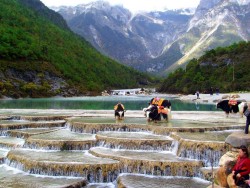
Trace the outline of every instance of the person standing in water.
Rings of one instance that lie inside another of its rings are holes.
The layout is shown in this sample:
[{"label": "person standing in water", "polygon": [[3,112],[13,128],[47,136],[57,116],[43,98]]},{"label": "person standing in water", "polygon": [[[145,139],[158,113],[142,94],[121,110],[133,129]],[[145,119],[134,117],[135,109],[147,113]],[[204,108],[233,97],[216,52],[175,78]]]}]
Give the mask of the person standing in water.
[{"label": "person standing in water", "polygon": [[199,95],[199,91],[197,89],[196,93],[197,99],[200,99]]}]

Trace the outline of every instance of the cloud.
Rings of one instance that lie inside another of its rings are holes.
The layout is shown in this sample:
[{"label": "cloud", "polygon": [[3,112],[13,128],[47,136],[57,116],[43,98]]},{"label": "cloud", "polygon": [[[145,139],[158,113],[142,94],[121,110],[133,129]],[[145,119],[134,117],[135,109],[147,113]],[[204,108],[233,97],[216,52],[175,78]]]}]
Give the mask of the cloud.
[{"label": "cloud", "polygon": [[[111,3],[109,4],[116,5],[124,5],[122,6],[134,12],[143,10],[146,11],[155,10],[172,9],[182,8],[197,7],[200,0],[106,0]],[[62,0],[58,1],[52,0],[40,0],[47,6],[61,6],[59,5],[74,6],[80,4],[84,4],[95,1],[97,0]]]}]

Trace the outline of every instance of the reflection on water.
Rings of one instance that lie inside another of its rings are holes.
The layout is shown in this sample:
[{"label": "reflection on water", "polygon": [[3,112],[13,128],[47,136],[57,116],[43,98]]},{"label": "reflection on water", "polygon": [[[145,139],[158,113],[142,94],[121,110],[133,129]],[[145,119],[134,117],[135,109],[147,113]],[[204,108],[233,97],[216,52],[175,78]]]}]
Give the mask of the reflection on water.
[{"label": "reflection on water", "polygon": [[112,149],[101,147],[93,147],[90,149],[91,153],[93,153],[102,156],[107,156],[111,158],[118,158],[118,160],[122,158],[126,158],[128,160],[134,160],[147,161],[149,165],[151,160],[152,162],[156,161],[167,162],[173,161],[171,162],[179,162],[178,166],[181,166],[181,162],[183,162],[190,165],[191,167],[191,164],[194,164],[194,166],[199,166],[200,163],[198,161],[183,159],[185,158],[178,157],[173,153],[172,152],[160,151],[155,151],[149,150],[151,151],[145,150],[147,151],[141,150],[130,150],[122,149],[116,150],[118,149]]},{"label": "reflection on water", "polygon": [[8,144],[12,145],[10,144],[17,144],[22,145],[24,143],[24,139],[17,138],[13,137],[10,137],[0,136],[0,145]]},{"label": "reflection on water", "polygon": [[151,133],[141,132],[126,132],[112,131],[108,131],[106,132],[99,132],[96,134],[100,137],[101,136],[108,138],[108,137],[114,139],[118,138],[119,139],[124,138],[122,139],[137,140],[143,139],[146,140],[173,140],[170,137],[161,135],[156,135]]},{"label": "reflection on water", "polygon": [[26,123],[30,121],[22,120],[0,120],[0,124],[15,124]]},{"label": "reflection on water", "polygon": [[[124,104],[127,110],[141,110],[149,105],[147,104],[153,96],[100,96],[96,97],[76,97],[64,98],[60,97],[56,98],[51,98],[29,99],[0,99],[0,108],[4,108],[27,109],[75,109],[98,110],[112,110],[115,104],[119,101]],[[216,111],[215,104],[198,104],[194,102],[192,103],[183,102],[167,96],[165,97],[161,97],[167,99],[171,101],[172,105],[172,110],[179,111]]]},{"label": "reflection on water", "polygon": [[180,127],[178,128],[185,127],[216,127],[220,126],[220,127],[232,125],[232,123],[228,122],[219,122],[221,123],[215,122],[208,122],[196,121],[173,119],[170,121],[158,121],[156,122],[152,121],[148,122],[146,118],[131,118],[133,117],[126,118],[126,116],[124,120],[117,121],[112,117],[83,117],[81,118],[75,118],[70,121],[73,122],[81,122],[85,123],[102,124],[133,124],[152,125],[156,126],[173,127]]},{"label": "reflection on water", "polygon": [[13,131],[17,132],[32,134],[42,134],[47,132],[51,132],[59,129],[57,128],[30,128],[28,129],[24,129],[15,130]]},{"label": "reflection on water", "polygon": [[192,178],[174,177],[170,177],[172,176],[166,177],[156,177],[147,175],[127,174],[128,175],[124,175],[119,178],[123,184],[124,187],[138,187],[149,188],[158,187],[177,188],[184,188],[182,187],[189,188],[206,188],[212,183],[196,178]]},{"label": "reflection on water", "polygon": [[240,130],[230,130],[226,131],[222,131],[200,132],[190,133],[186,132],[184,133],[178,132],[177,135],[179,135],[181,138],[186,139],[202,141],[215,141],[224,142],[229,135],[237,131],[242,131]]},{"label": "reflection on water", "polygon": [[8,165],[0,165],[0,183],[1,181],[0,187],[5,188],[33,188],[44,187],[42,188],[48,187],[46,188],[53,187],[70,187],[70,185],[76,183],[83,182],[83,179],[79,178],[54,177],[40,176],[31,175],[7,166]]},{"label": "reflection on water", "polygon": [[95,140],[95,136],[91,134],[89,134],[75,133],[68,130],[57,130],[59,131],[54,131],[50,133],[40,134],[29,137],[29,139],[38,140],[56,141],[57,140],[62,141],[69,140],[73,141],[77,140],[78,141]]},{"label": "reflection on water", "polygon": [[115,185],[112,183],[98,183],[100,184],[95,183],[91,183],[87,185],[83,188],[115,188]]},{"label": "reflection on water", "polygon": [[8,155],[9,157],[14,156],[24,158],[31,161],[32,162],[37,163],[34,161],[48,162],[55,163],[59,163],[67,165],[70,165],[70,163],[81,164],[89,164],[87,165],[96,164],[104,164],[102,163],[109,164],[116,164],[119,162],[117,161],[112,159],[96,157],[93,156],[88,154],[88,152],[82,150],[73,152],[71,151],[51,151],[51,152],[39,150],[14,149],[16,150],[13,150],[9,151]]}]

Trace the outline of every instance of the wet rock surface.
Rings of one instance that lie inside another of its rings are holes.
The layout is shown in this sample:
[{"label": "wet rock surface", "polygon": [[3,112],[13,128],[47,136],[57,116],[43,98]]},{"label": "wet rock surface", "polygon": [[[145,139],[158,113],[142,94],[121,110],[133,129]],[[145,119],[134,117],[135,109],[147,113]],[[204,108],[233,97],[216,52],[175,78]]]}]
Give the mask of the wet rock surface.
[{"label": "wet rock surface", "polygon": [[27,138],[24,146],[33,149],[44,149],[51,150],[49,149],[58,150],[87,150],[96,145],[96,141],[95,136],[91,134],[87,134],[75,133],[70,131],[66,129],[62,129],[60,130],[56,130],[52,132],[41,134],[34,135]]},{"label": "wet rock surface", "polygon": [[[56,184],[58,176],[66,176],[70,178],[82,177],[84,181],[81,185],[92,183],[85,187],[114,187],[113,181],[118,180],[117,187],[158,187],[162,185],[173,188],[183,187],[184,184],[194,188],[208,187],[212,182],[212,177],[211,167],[219,167],[220,158],[235,146],[234,142],[225,142],[231,136],[242,138],[245,123],[245,119],[236,115],[226,118],[223,112],[172,112],[173,119],[168,122],[147,122],[142,111],[126,111],[125,121],[118,122],[114,119],[113,111],[99,110],[101,111],[83,110],[8,110],[0,109],[0,131],[1,135],[0,142],[0,164],[19,170],[26,175],[20,177],[27,183],[35,181],[28,178],[34,175],[54,177]],[[7,185],[16,186],[15,177],[12,181],[6,178]],[[72,186],[79,183],[79,180],[68,182]],[[14,177],[15,173],[8,171]],[[39,185],[46,184],[45,182],[38,183]],[[22,187],[22,181],[19,186]]]},{"label": "wet rock surface", "polygon": [[206,181],[202,181],[198,179],[193,179],[182,177],[163,177],[145,176],[133,174],[124,174],[118,178],[118,188],[129,187],[141,187],[146,188],[159,187],[178,188],[184,188],[182,187],[191,188],[206,188],[210,183]]},{"label": "wet rock surface", "polygon": [[131,132],[106,131],[104,132],[99,132],[95,135],[99,143],[99,145],[109,148],[120,149],[141,150],[158,150],[158,151],[162,150],[167,151],[171,150],[173,139],[168,136],[158,135],[146,132],[135,132],[137,133]]},{"label": "wet rock surface", "polygon": [[237,147],[235,148],[242,146],[240,145],[250,146],[250,136],[249,134],[245,134],[241,132],[235,132],[233,133],[226,138],[225,142],[233,146],[233,147]]},{"label": "wet rock surface", "polygon": [[35,128],[31,129],[33,128],[27,129],[19,129],[11,130],[7,131],[7,135],[12,137],[23,138],[28,138],[30,136],[34,135],[47,133],[51,132],[62,129],[60,128],[55,128],[51,127],[53,128]]},{"label": "wet rock surface", "polygon": [[58,178],[52,177],[37,176],[29,174],[28,174],[19,170],[9,167],[6,165],[0,165],[0,183],[1,181],[0,187],[3,188],[9,187],[14,188],[21,188],[42,187],[61,187],[61,188],[65,187],[69,187],[80,188],[86,185],[87,185],[87,180],[83,178],[77,178],[71,177],[73,178],[57,177]]}]

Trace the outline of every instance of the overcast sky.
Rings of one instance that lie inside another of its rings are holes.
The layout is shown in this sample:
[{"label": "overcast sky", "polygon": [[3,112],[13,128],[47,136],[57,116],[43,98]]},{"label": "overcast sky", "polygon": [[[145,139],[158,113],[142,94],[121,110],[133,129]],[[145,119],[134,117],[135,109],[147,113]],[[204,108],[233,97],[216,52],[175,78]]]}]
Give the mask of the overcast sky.
[{"label": "overcast sky", "polygon": [[[142,10],[146,11],[151,10],[156,10],[171,9],[184,8],[197,7],[200,1],[201,0],[106,0],[111,3],[110,4],[114,5],[116,4],[123,5],[123,7],[127,8],[133,12]],[[52,6],[58,6],[62,5],[73,6],[80,4],[84,4],[88,3],[92,1],[97,1],[95,0],[41,0],[45,5],[49,7]]]}]

